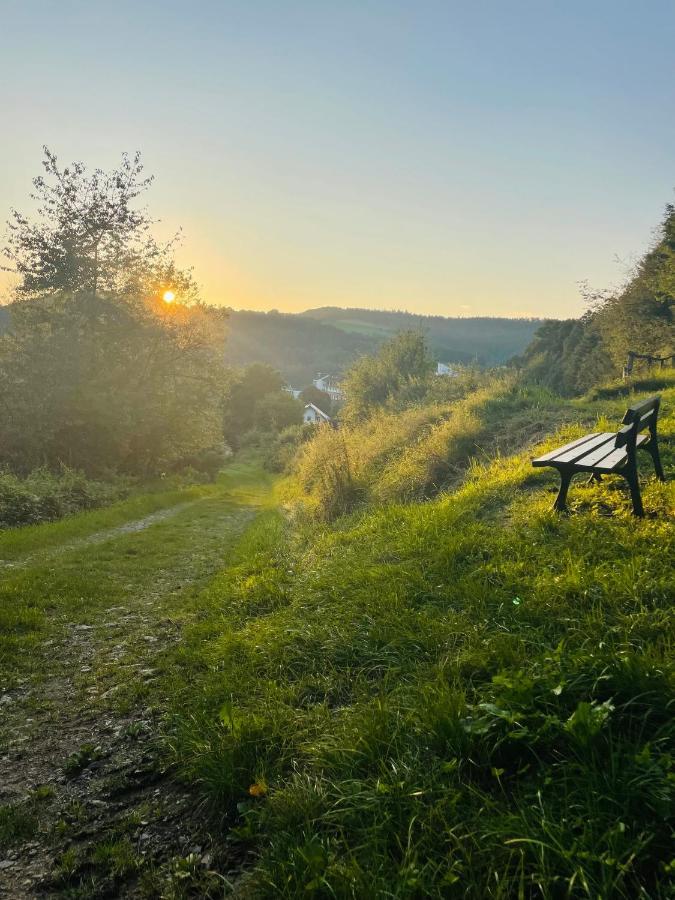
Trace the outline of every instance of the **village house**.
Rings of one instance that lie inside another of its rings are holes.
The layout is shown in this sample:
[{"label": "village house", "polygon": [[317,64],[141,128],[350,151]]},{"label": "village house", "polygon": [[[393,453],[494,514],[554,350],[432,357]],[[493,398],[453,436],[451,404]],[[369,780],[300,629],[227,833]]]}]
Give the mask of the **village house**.
[{"label": "village house", "polygon": [[340,381],[334,376],[330,375],[326,375],[319,373],[313,381],[313,385],[318,389],[329,395],[332,401],[339,402],[344,399],[344,393],[341,387]]},{"label": "village house", "polygon": [[458,373],[452,367],[442,362],[438,362],[437,367],[436,374],[442,376],[456,377]]},{"label": "village house", "polygon": [[325,424],[331,424],[332,421],[330,416],[329,416],[315,405],[311,403],[305,404],[303,415],[303,423],[308,424],[318,425]]}]

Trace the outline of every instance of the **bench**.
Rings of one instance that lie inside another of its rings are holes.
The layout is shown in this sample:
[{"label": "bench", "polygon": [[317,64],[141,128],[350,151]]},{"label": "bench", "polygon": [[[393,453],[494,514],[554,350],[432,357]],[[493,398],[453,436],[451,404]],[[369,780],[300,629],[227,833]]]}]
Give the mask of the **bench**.
[{"label": "bench", "polygon": [[[567,493],[572,477],[579,472],[591,473],[590,481],[600,482],[605,474],[623,475],[629,485],[634,516],[644,516],[637,469],[637,448],[647,449],[652,458],[656,474],[661,481],[665,480],[657,443],[657,420],[661,396],[655,396],[628,409],[622,421],[623,427],[616,433],[592,433],[532,460],[533,467],[553,467],[559,471],[561,480],[559,492],[553,508],[561,512],[566,510]],[[647,428],[648,434],[640,433]]]}]

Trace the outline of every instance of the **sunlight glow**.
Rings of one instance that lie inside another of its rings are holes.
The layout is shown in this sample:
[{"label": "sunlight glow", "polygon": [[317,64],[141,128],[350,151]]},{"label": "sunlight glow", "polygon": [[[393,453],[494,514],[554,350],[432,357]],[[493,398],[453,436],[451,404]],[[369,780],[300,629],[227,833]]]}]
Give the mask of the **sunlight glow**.
[{"label": "sunlight glow", "polygon": [[171,303],[175,300],[175,296],[174,292],[168,290],[164,292],[163,296],[163,300],[167,303]]}]

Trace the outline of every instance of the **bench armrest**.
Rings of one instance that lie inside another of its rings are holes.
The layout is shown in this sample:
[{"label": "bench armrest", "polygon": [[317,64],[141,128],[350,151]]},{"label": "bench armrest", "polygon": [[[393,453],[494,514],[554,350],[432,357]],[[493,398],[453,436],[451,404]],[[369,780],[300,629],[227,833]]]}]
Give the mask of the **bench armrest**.
[{"label": "bench armrest", "polygon": [[625,446],[628,444],[631,433],[635,431],[634,425],[626,425],[617,432],[616,442],[615,445],[617,448]]}]

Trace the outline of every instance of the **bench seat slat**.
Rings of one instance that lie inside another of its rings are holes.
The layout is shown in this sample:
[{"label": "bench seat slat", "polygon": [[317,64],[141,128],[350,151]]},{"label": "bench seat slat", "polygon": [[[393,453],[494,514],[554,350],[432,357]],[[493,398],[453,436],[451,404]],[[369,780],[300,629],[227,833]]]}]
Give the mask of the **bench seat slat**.
[{"label": "bench seat slat", "polygon": [[563,453],[558,453],[552,461],[556,463],[563,463],[570,464],[575,462],[580,458],[586,455],[590,450],[606,444],[614,445],[614,441],[616,437],[616,433],[602,433],[596,435],[591,439],[578,447]]},{"label": "bench seat slat", "polygon": [[543,455],[533,460],[533,465],[541,464],[556,457],[561,453],[576,447],[596,436],[597,433],[592,433],[586,435]]},{"label": "bench seat slat", "polygon": [[593,439],[585,443],[579,447],[557,455],[555,459],[556,462],[572,463],[588,454],[589,451],[595,448],[604,448],[608,445],[607,454],[614,444],[616,433],[601,433],[596,435]]},{"label": "bench seat slat", "polygon": [[[589,466],[606,471],[611,471],[622,466],[627,458],[627,450],[625,446],[624,447],[616,448],[602,458],[595,460],[591,460],[593,453],[577,461],[577,465],[582,466]],[[638,435],[636,443],[636,447],[644,443],[648,439],[648,435]]]},{"label": "bench seat slat", "polygon": [[[579,466],[591,466],[602,465],[605,458],[617,449],[624,449],[624,456],[627,456],[627,451],[625,445],[619,448],[617,448],[615,442],[608,442],[608,445],[603,445],[584,456],[576,460],[575,464]],[[636,448],[648,440],[648,435],[638,435],[636,442]]]},{"label": "bench seat slat", "polygon": [[625,447],[616,449],[593,467],[596,469],[602,471],[610,472],[621,467],[627,458],[627,452]]},{"label": "bench seat slat", "polygon": [[[614,440],[610,440],[599,447],[593,450],[586,455],[576,460],[575,464],[579,466],[594,466],[600,464],[603,460],[617,449],[616,444]],[[620,448],[624,450],[624,454],[626,453],[625,448]]]}]

